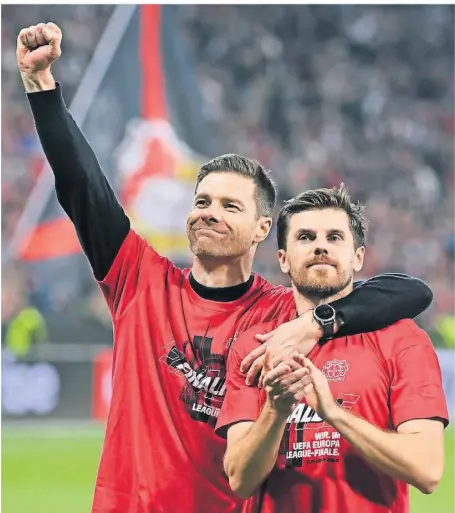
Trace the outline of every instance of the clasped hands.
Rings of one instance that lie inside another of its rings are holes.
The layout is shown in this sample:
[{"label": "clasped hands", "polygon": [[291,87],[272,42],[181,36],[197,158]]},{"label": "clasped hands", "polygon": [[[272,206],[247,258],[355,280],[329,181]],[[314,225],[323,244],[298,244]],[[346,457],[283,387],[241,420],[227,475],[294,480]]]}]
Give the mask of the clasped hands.
[{"label": "clasped hands", "polygon": [[333,398],[327,378],[309,359],[302,354],[296,352],[273,368],[272,358],[266,354],[264,365],[263,384],[267,397],[268,404],[281,418],[287,418],[301,401],[303,399],[320,417],[328,422],[335,416],[339,407]]}]

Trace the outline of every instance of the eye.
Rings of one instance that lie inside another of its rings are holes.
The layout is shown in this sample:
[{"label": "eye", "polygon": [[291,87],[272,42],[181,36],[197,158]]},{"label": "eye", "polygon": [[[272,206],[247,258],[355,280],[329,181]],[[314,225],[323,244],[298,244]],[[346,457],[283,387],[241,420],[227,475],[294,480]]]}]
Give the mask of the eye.
[{"label": "eye", "polygon": [[309,235],[307,234],[302,234],[299,236],[299,240],[304,241],[311,241],[311,239]]},{"label": "eye", "polygon": [[240,210],[238,206],[228,203],[225,207],[226,209],[231,211],[236,212]]},{"label": "eye", "polygon": [[204,199],[200,199],[195,202],[195,206],[201,208],[206,207],[208,205],[208,201]]},{"label": "eye", "polygon": [[333,234],[328,237],[329,242],[330,241],[339,241],[343,240],[341,236],[337,234]]}]

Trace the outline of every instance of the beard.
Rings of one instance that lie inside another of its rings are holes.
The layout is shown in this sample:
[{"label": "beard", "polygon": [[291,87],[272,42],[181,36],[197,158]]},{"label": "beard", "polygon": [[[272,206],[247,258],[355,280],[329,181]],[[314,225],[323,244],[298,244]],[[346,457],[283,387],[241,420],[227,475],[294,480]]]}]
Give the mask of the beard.
[{"label": "beard", "polygon": [[337,295],[349,286],[353,281],[353,270],[338,271],[338,267],[334,267],[327,269],[302,268],[294,269],[291,267],[289,273],[292,283],[300,294],[305,297],[316,301],[320,301]]}]

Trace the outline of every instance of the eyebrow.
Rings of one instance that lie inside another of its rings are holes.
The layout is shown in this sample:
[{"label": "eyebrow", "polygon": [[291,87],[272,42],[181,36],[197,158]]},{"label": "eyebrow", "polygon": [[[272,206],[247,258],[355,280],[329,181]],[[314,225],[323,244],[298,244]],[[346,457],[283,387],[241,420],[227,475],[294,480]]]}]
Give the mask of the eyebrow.
[{"label": "eyebrow", "polygon": [[[239,199],[228,197],[225,196],[220,199],[223,199],[221,200],[229,203],[233,203],[237,204],[242,207],[245,207],[244,203]],[[194,200],[196,201],[200,199],[210,199],[210,196],[206,193],[199,193],[195,196]]]},{"label": "eyebrow", "polygon": [[345,236],[346,231],[339,229],[332,229],[328,231],[328,234],[333,235],[338,235]]},{"label": "eyebrow", "polygon": [[228,197],[221,198],[229,203],[235,203],[243,207],[244,207],[244,203],[239,199],[232,198]]},{"label": "eyebrow", "polygon": [[[316,235],[316,231],[311,229],[300,228],[296,233],[297,238],[298,237],[302,235]],[[327,232],[328,235],[339,235],[344,237],[345,235],[345,231],[340,229],[329,229]]]}]

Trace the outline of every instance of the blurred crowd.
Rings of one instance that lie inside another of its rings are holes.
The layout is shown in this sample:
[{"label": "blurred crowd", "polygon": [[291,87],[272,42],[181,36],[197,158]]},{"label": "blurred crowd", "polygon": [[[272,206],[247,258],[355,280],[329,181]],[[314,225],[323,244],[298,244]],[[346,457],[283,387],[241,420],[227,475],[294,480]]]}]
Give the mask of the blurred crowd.
[{"label": "blurred crowd", "polygon": [[[403,272],[417,276],[429,283],[435,294],[434,305],[421,320],[427,329],[434,329],[439,317],[453,316],[454,306],[454,39],[454,6],[344,6],[228,6],[212,7],[187,6],[183,12],[186,38],[195,55],[199,82],[209,121],[227,148],[256,158],[271,169],[280,189],[281,199],[286,199],[305,189],[346,183],[353,194],[367,204],[370,227],[364,276],[388,271]],[[272,236],[259,250],[257,269],[274,282],[283,281],[283,275],[276,269],[275,241]]]},{"label": "blurred crowd", "polygon": [[[54,65],[56,75],[65,88],[65,100],[70,103],[80,82],[102,32],[113,10],[113,5],[8,5],[2,7],[2,119],[2,212],[1,223],[3,248],[7,247],[27,200],[45,161],[18,71],[16,59],[16,38],[21,29],[38,23],[51,21],[57,23],[64,33],[63,47],[66,56]],[[58,312],[48,312],[35,293],[32,272],[19,262],[3,263],[5,250],[2,254],[2,343],[18,356],[29,352],[35,342],[48,340],[48,324],[52,327],[51,332],[60,342],[65,338],[59,331]],[[73,327],[80,325],[86,311],[90,310],[101,324],[106,325],[106,311],[100,308],[100,300],[97,294],[83,299],[84,307],[72,305],[77,321],[65,317],[65,324],[70,324],[77,337],[78,330]]]},{"label": "blurred crowd", "polygon": [[56,74],[65,87],[65,97],[69,102],[73,96],[111,12],[113,7],[104,5],[79,5],[65,6],[52,4],[48,5],[5,6],[2,10],[2,57],[1,61],[2,71],[2,243],[10,239],[28,196],[42,168],[44,160],[28,105],[24,98],[24,93],[17,67],[16,56],[16,39],[20,29],[42,22],[52,21],[58,23],[64,34],[65,57],[55,64]]},{"label": "blurred crowd", "polygon": [[[272,170],[282,201],[305,189],[346,183],[355,197],[367,203],[370,225],[366,263],[362,277],[389,271],[409,273],[424,279],[434,291],[435,299],[431,308],[419,320],[439,345],[453,345],[454,277],[454,77],[453,6],[430,5],[408,6],[297,6],[293,5],[241,6],[237,5],[193,6],[180,7],[181,29],[193,60],[203,101],[204,115],[226,152],[235,152],[256,158]],[[20,28],[40,21],[54,20],[63,29],[65,57],[56,64],[56,74],[64,86],[67,102],[71,99],[113,8],[105,5],[41,6],[3,6],[2,41],[2,241],[8,243],[26,199],[44,162],[16,67],[15,40]],[[276,263],[274,235],[259,248],[255,269],[277,284],[286,281]],[[106,322],[105,313],[94,302],[90,308]]]}]

